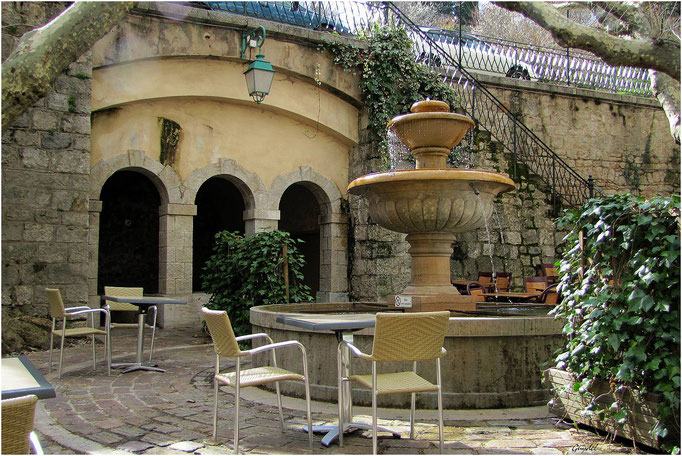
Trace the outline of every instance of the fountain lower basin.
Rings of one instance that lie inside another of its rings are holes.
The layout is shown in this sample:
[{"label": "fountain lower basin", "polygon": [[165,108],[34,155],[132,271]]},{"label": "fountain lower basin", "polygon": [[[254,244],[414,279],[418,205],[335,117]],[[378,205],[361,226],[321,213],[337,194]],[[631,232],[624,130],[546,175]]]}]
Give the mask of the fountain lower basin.
[{"label": "fountain lower basin", "polygon": [[[542,405],[550,398],[549,390],[542,386],[541,364],[552,359],[554,351],[560,346],[562,323],[549,316],[465,316],[461,313],[453,313],[446,335],[445,344],[448,353],[442,360],[443,399],[445,409],[464,409],[503,408]],[[333,332],[301,329],[277,323],[277,317],[311,314],[369,313],[386,310],[386,303],[344,303],[281,304],[252,307],[250,317],[254,332],[268,332],[275,342],[294,339],[299,340],[307,349],[311,394],[314,400],[337,402],[337,376],[336,367],[337,339]],[[379,407],[409,407],[410,394],[379,396]],[[302,369],[299,354],[282,350],[278,355],[278,365],[288,369]],[[373,338],[373,327],[354,332],[355,343],[363,351],[370,352]],[[418,408],[436,408],[436,394],[417,394]],[[294,382],[284,382],[281,388],[286,395],[304,397],[302,386]],[[366,391],[355,389],[352,402],[359,405],[371,405],[371,397]],[[435,383],[435,363],[422,363],[419,373]],[[371,374],[369,364],[354,360],[353,373]],[[386,371],[411,370],[411,363],[394,363],[385,365]],[[495,313],[490,308],[483,313]]]}]

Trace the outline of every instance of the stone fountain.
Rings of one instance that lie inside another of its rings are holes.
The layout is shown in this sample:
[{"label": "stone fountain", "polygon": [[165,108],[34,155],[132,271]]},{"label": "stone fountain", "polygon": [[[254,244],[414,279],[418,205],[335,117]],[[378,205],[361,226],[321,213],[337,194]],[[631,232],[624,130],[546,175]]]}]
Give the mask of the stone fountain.
[{"label": "stone fountain", "polygon": [[450,272],[450,260],[455,233],[470,231],[483,226],[493,210],[494,199],[497,195],[515,189],[514,182],[506,175],[495,172],[471,169],[446,169],[446,159],[451,149],[456,146],[474,125],[473,120],[466,116],[449,112],[449,105],[441,101],[426,100],[414,103],[409,114],[397,116],[389,122],[388,127],[408,148],[416,161],[416,169],[373,173],[357,178],[348,185],[348,192],[368,198],[370,216],[379,225],[390,230],[407,234],[406,239],[410,245],[411,265],[411,280],[407,288],[397,295],[389,297],[389,306],[403,307],[411,311],[449,310],[458,311],[476,310],[473,297],[461,295],[451,283]]}]

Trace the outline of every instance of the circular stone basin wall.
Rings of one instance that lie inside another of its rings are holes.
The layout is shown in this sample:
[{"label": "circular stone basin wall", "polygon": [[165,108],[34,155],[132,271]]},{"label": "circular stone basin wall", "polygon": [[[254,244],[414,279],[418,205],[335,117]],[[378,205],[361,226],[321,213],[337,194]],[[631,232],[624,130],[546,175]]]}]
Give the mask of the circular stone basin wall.
[{"label": "circular stone basin wall", "polygon": [[[516,316],[482,317],[451,317],[445,340],[446,355],[441,359],[444,407],[451,409],[503,408],[542,405],[550,398],[549,390],[543,386],[541,378],[542,364],[553,359],[554,352],[560,345],[562,323],[549,316],[520,317]],[[275,342],[294,339],[300,341],[306,348],[308,358],[311,395],[314,400],[337,402],[337,340],[334,332],[308,330],[277,323],[277,317],[316,314],[371,313],[382,310],[377,303],[347,303],[282,304],[251,307],[250,319],[254,332],[267,332]],[[302,372],[301,358],[298,350],[281,350],[277,352],[278,366]],[[409,407],[410,394],[379,395],[379,407]],[[374,327],[354,332],[354,342],[364,353],[371,353]],[[418,373],[435,384],[435,361],[419,362]],[[300,397],[304,397],[303,385],[297,382],[283,382],[281,386],[284,394]],[[353,388],[353,404],[371,406],[371,396],[367,390]],[[417,406],[421,408],[437,408],[435,393],[417,394]],[[371,364],[355,357],[352,361],[352,372],[358,374],[371,374]],[[380,372],[395,372],[413,369],[411,363],[386,363],[380,366]],[[264,363],[269,355],[259,355],[258,363]]]}]

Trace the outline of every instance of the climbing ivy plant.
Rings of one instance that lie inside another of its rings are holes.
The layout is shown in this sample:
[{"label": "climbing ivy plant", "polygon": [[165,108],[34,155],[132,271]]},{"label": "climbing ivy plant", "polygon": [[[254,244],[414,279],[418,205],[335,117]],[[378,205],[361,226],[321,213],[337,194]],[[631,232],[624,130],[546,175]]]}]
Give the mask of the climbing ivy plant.
[{"label": "climbing ivy plant", "polygon": [[[589,201],[584,207],[567,212],[558,222],[559,228],[571,229],[566,238],[566,252],[560,262],[560,291],[564,299],[552,312],[565,320],[566,344],[555,359],[557,368],[571,371],[579,379],[573,389],[589,398],[589,389],[593,381],[602,380],[609,382],[615,391],[628,385],[645,392],[658,393],[663,399],[659,406],[660,420],[653,429],[654,434],[664,438],[670,431],[671,422],[679,433],[680,380],[680,196],[646,199],[624,194]],[[623,426],[629,419],[629,410],[619,401],[602,408],[593,400],[583,413],[610,418]]]},{"label": "climbing ivy plant", "polygon": [[378,141],[380,151],[387,164],[388,146],[386,126],[391,117],[409,112],[409,108],[414,102],[428,98],[445,101],[453,108],[458,105],[457,97],[453,89],[443,82],[435,72],[417,63],[412,44],[403,28],[376,27],[369,33],[359,38],[367,43],[366,49],[353,44],[336,42],[328,42],[323,46],[333,54],[334,63],[341,65],[345,71],[360,75],[359,87],[368,113],[368,130],[373,139]]},{"label": "climbing ivy plant", "polygon": [[208,305],[210,309],[227,311],[236,334],[250,334],[249,311],[251,306],[286,302],[284,271],[283,245],[287,245],[287,257],[289,269],[289,302],[309,302],[313,300],[309,287],[303,283],[303,274],[304,258],[297,248],[297,244],[302,241],[293,239],[288,232],[277,230],[266,232],[261,232],[245,237],[236,232],[223,231],[216,234],[212,255],[203,270],[203,289],[211,295]]}]

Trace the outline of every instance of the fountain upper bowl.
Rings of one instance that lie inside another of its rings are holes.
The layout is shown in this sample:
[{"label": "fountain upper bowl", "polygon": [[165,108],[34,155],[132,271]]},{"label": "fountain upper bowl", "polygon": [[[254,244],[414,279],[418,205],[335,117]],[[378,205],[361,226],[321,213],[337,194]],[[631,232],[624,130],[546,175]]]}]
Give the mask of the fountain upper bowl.
[{"label": "fountain upper bowl", "polygon": [[492,212],[494,199],[498,194],[515,189],[514,182],[504,174],[488,171],[468,169],[419,169],[373,173],[360,177],[349,184],[348,192],[355,195],[362,195],[368,199],[370,215],[374,221],[383,227],[401,233],[427,233],[440,232],[453,233],[469,231],[481,227]]},{"label": "fountain upper bowl", "polygon": [[460,114],[448,112],[415,112],[394,117],[387,125],[388,131],[393,131],[404,144],[412,150],[424,147],[435,147],[451,149],[459,143],[467,132],[474,127],[475,123],[471,118]]}]

